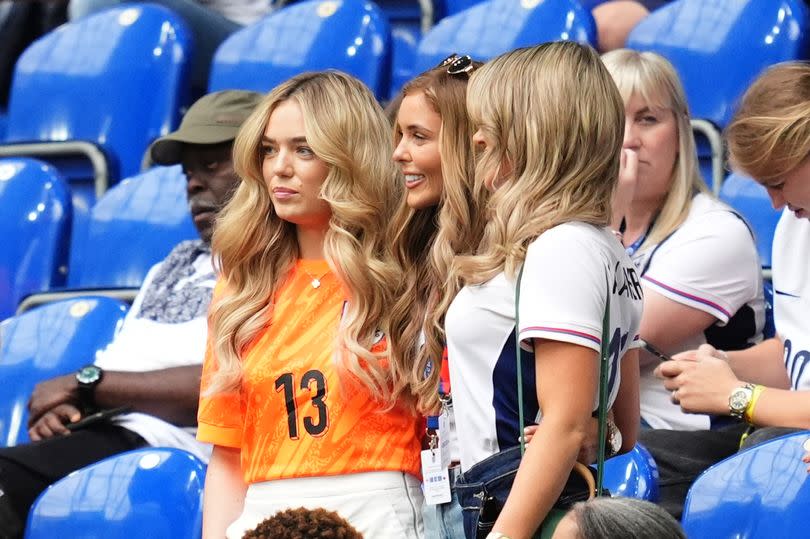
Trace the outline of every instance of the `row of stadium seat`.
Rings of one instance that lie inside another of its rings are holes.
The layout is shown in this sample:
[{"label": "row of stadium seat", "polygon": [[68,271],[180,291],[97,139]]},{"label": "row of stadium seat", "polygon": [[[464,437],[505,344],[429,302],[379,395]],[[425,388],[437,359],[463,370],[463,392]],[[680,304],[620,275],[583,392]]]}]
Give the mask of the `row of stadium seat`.
[{"label": "row of stadium seat", "polygon": [[[80,184],[85,207],[110,184],[139,172],[147,144],[177,126],[182,109],[189,104],[188,61],[195,52],[185,25],[176,15],[158,6],[138,4],[117,8],[65,25],[32,44],[19,58],[11,91],[5,139],[0,155],[46,155],[57,163],[71,183]],[[594,44],[596,33],[592,16],[575,0],[487,0],[442,19],[422,37],[410,36],[410,52],[392,54],[392,26],[379,6],[366,0],[309,0],[284,7],[234,34],[221,45],[213,60],[209,89],[241,88],[265,91],[300,71],[335,67],[354,74],[369,85],[380,99],[387,99],[404,81],[454,52],[464,52],[484,61],[510,49],[556,39],[569,39]],[[707,120],[713,129],[723,129],[745,87],[766,65],[808,56],[807,8],[801,0],[677,0],[654,12],[633,30],[627,46],[661,53],[672,61],[683,79],[694,118]],[[702,152],[711,164],[716,190],[722,175],[722,148],[717,148],[717,137],[700,138]],[[93,163],[92,172],[74,163],[76,154]]]},{"label": "row of stadium seat", "polygon": [[[0,234],[7,239],[5,248],[0,251],[0,320],[13,314],[18,308],[66,295],[64,290],[115,289],[119,297],[131,299],[151,266],[161,260],[179,241],[198,237],[186,204],[186,182],[180,166],[158,167],[123,181],[106,192],[85,214],[81,227],[71,226],[71,214],[76,211],[64,180],[54,167],[30,158],[0,158]],[[46,298],[28,295],[50,290]]]},{"label": "row of stadium seat", "polygon": [[[139,242],[119,244],[115,234],[105,241],[98,223],[107,221],[106,204],[94,205],[116,174],[135,175],[149,141],[173,128],[185,97],[187,61],[191,46],[182,22],[167,10],[150,4],[113,9],[64,26],[31,46],[18,62],[9,115],[8,144],[0,146],[0,153],[32,153],[42,155],[57,166],[70,185],[72,205],[66,202],[58,180],[42,180],[36,204],[21,203],[6,184],[3,208],[33,208],[27,212],[4,212],[5,231],[19,229],[10,220],[20,214],[37,241],[22,242],[5,252],[0,266],[1,286],[13,291],[0,298],[0,317],[9,315],[25,294],[60,286],[136,286],[149,264],[158,259],[149,254],[129,277],[109,277],[119,272],[97,253],[113,252],[118,260],[139,258],[131,247]],[[735,99],[758,70],[772,62],[803,56],[807,41],[806,8],[797,0],[735,2],[736,9],[719,16],[726,0],[710,2],[679,0],[657,11],[635,29],[629,40],[633,47],[665,53],[681,71],[695,114],[706,118],[696,131],[709,134],[726,123]],[[374,4],[360,0],[326,1],[296,3],[237,33],[222,44],[213,64],[210,90],[238,87],[264,91],[298,71],[337,66],[366,80],[383,97],[389,62],[387,21]],[[573,0],[550,0],[540,3],[510,0],[488,0],[442,20],[420,42],[417,69],[428,67],[453,50],[465,50],[484,60],[512,47],[563,37],[591,43],[594,33],[592,18]],[[777,216],[769,207],[764,191],[749,180],[732,177],[719,195],[742,213],[754,227],[763,266],[770,266],[770,243]],[[184,196],[181,189],[165,194],[146,202],[156,217],[177,220]],[[718,73],[725,90],[717,93],[696,84],[710,72]],[[693,38],[696,23],[708,33],[723,20],[724,38]],[[60,219],[24,219],[41,211],[40,203],[54,210]],[[723,149],[710,149],[709,162],[722,160]],[[93,171],[82,170],[81,158],[93,161]],[[721,179],[714,173],[714,187],[719,191]],[[731,62],[727,58],[744,56],[747,61]],[[124,213],[112,203],[114,216]],[[32,249],[48,245],[34,257]],[[27,170],[46,170],[36,164]],[[178,235],[162,235],[172,242]]]}]

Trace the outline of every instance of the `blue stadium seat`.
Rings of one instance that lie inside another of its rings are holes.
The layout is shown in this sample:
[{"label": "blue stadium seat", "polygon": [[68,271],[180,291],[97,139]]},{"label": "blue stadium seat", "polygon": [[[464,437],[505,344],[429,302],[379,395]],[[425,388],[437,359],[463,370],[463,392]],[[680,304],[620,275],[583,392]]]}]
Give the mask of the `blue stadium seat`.
[{"label": "blue stadium seat", "polygon": [[389,94],[389,98],[393,99],[399,92],[403,85],[411,79],[417,74],[414,68],[416,61],[416,53],[418,45],[422,35],[420,29],[410,25],[394,25],[392,28],[392,67],[391,82]]},{"label": "blue stadium seat", "polygon": [[111,340],[126,315],[127,305],[115,299],[89,296],[44,305],[18,316],[10,318],[0,323],[0,416],[0,446],[11,446],[28,440],[27,429],[27,402],[37,382],[75,371],[92,361],[96,352],[104,348]]},{"label": "blue stadium seat", "polygon": [[181,109],[189,100],[188,64],[192,49],[189,32],[181,19],[168,9],[148,4],[127,4],[63,25],[34,42],[20,57],[16,65],[9,100],[7,134],[0,155],[35,155],[56,164],[71,184],[76,182],[77,196],[83,197],[87,208],[111,184],[140,170],[142,158],[151,141],[175,128],[179,121]]},{"label": "blue stadium seat", "polygon": [[722,129],[727,125],[743,92],[763,69],[778,62],[804,58],[810,44],[807,26],[808,9],[801,0],[713,0],[678,0],[657,10],[636,26],[629,36],[627,44],[630,48],[658,52],[673,62],[681,77],[687,94],[692,117],[709,120]]},{"label": "blue stadium seat", "polygon": [[199,238],[189,212],[186,193],[186,180],[180,165],[169,167],[156,167],[137,176],[124,180],[107,192],[92,208],[86,233],[72,244],[67,284],[68,288],[96,288],[139,287],[151,266],[163,259],[179,241]]},{"label": "blue stadium seat", "polygon": [[266,92],[291,77],[302,72],[332,68],[351,74],[366,83],[380,100],[388,97],[391,67],[391,30],[385,16],[374,3],[364,0],[310,0],[283,7],[258,22],[235,33],[222,43],[214,56],[209,83],[209,90],[242,89]]},{"label": "blue stadium seat", "polygon": [[0,237],[4,238],[3,247],[0,251],[0,320],[13,315],[21,299],[28,294],[63,285],[65,280],[72,210],[69,190],[58,172],[52,167],[40,161],[26,158],[12,159],[0,159]]},{"label": "blue stadium seat", "polygon": [[659,493],[658,480],[658,468],[651,454],[642,445],[637,444],[630,452],[610,458],[605,461],[604,478],[604,486],[608,489],[612,496],[630,497],[648,500],[654,502],[658,500]]},{"label": "blue stadium seat", "polygon": [[434,2],[434,10],[435,15],[434,20],[436,23],[445,17],[457,14],[458,13],[480,3],[486,0],[438,0]]},{"label": "blue stadium seat", "polygon": [[[671,61],[677,70],[683,82],[692,117],[708,121],[716,130],[713,138],[719,139],[719,132],[728,124],[743,93],[754,79],[768,66],[783,61],[805,58],[810,49],[810,38],[807,27],[808,9],[801,0],[677,0],[654,11],[634,28],[627,40],[627,46],[637,50],[657,52]],[[713,168],[714,172],[709,183],[717,194],[720,188],[723,152],[721,148],[710,150],[702,132],[697,132],[698,152],[705,178]]]},{"label": "blue stadium seat", "polygon": [[389,20],[392,37],[392,68],[390,89],[388,97],[394,98],[404,83],[413,78],[417,47],[424,33],[428,31],[433,24],[434,18],[434,5],[432,0],[374,0]]},{"label": "blue stadium seat", "polygon": [[771,249],[775,229],[781,215],[781,212],[774,209],[766,190],[763,186],[750,178],[736,174],[731,174],[724,180],[720,193],[720,198],[740,213],[747,221],[754,232],[756,243],[762,266],[771,267]]},{"label": "blue stadium seat", "polygon": [[807,537],[807,511],[810,506],[810,482],[805,464],[800,460],[805,451],[802,446],[810,437],[810,430],[775,439],[750,448],[724,460],[704,472],[691,487],[685,504],[682,522],[687,536],[692,539],[741,538],[792,538]]},{"label": "blue stadium seat", "polygon": [[25,535],[26,539],[51,539],[55,537],[122,539],[144,538],[155,539],[199,539],[202,531],[202,498],[206,466],[190,453],[181,450],[165,448],[144,448],[114,456],[82,469],[53,484],[41,494],[31,509]]},{"label": "blue stadium seat", "polygon": [[591,44],[596,43],[596,28],[590,12],[583,9],[576,0],[489,0],[476,5],[455,15],[444,18],[424,36],[418,48],[415,75],[435,66],[451,53],[468,54],[478,60],[484,61],[515,48],[533,45],[548,41],[564,39]]}]

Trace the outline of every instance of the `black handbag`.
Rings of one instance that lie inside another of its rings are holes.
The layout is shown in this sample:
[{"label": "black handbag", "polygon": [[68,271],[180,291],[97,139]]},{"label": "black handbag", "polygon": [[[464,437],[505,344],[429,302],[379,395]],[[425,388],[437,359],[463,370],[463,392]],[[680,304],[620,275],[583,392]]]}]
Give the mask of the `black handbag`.
[{"label": "black handbag", "polygon": [[[520,445],[499,452],[477,463],[458,477],[454,486],[462,509],[466,539],[484,539],[492,529],[508,497],[525,449],[525,442],[521,435]],[[561,494],[534,535],[535,538],[550,539],[557,524],[574,503],[604,494],[602,486],[606,444],[607,422],[609,339],[610,287],[607,281],[606,309],[603,318],[600,364],[597,468],[595,474],[593,469],[580,463],[576,463]],[[517,389],[519,426],[524,426],[522,375],[519,335],[519,310],[520,284],[523,271],[522,267],[517,277],[515,303],[515,332],[517,368]]]}]

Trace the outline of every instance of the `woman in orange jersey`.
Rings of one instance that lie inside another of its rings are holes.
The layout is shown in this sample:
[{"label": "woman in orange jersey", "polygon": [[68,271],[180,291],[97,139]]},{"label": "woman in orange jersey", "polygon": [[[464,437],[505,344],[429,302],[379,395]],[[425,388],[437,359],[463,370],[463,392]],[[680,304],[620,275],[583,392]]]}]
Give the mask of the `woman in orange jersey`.
[{"label": "woman in orange jersey", "polygon": [[301,506],[336,511],[367,537],[421,538],[419,463],[421,421],[413,414],[406,368],[386,355],[386,313],[401,275],[386,259],[385,230],[400,188],[390,157],[391,143],[387,121],[371,93],[357,79],[335,72],[301,74],[274,89],[244,124],[234,144],[234,164],[243,181],[218,224],[212,246],[222,274],[210,313],[209,349],[204,368],[198,439],[215,444],[205,486],[204,536],[236,538],[278,510]]},{"label": "woman in orange jersey", "polygon": [[[448,282],[449,268],[455,254],[470,254],[480,239],[484,223],[483,213],[485,189],[473,194],[474,162],[472,140],[473,130],[466,111],[466,92],[469,75],[483,64],[454,54],[436,67],[421,74],[406,84],[401,91],[396,116],[394,160],[400,167],[406,189],[391,225],[392,244],[395,255],[405,275],[391,318],[391,334],[399,337],[392,343],[392,352],[406,357],[405,363],[413,366],[411,377],[419,411],[436,416],[440,411],[439,395],[441,391],[452,429],[452,406],[448,376],[439,381],[440,371],[447,373],[447,364],[439,361],[444,354],[444,313],[458,289],[457,282]],[[460,507],[455,499],[432,497],[428,491],[423,510],[426,537],[433,539],[463,538]],[[447,492],[458,470],[458,450],[452,433],[439,432],[450,442]]]}]

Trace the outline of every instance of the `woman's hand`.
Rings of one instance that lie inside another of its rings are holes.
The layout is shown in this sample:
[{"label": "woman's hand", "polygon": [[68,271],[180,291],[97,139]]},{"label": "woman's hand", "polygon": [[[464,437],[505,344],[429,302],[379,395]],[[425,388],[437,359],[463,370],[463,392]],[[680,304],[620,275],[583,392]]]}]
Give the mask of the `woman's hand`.
[{"label": "woman's hand", "polygon": [[[596,462],[598,447],[598,420],[594,418],[590,424],[587,439],[580,448],[577,458],[577,461],[585,465],[589,465]],[[527,447],[537,430],[538,425],[535,424],[524,427],[523,436]]]},{"label": "woman's hand", "polygon": [[729,415],[728,399],[732,391],[743,384],[735,375],[719,351],[708,345],[702,345],[699,349],[682,353],[674,356],[672,361],[663,362],[655,369],[655,375],[663,380],[664,387],[672,392],[672,401],[680,405],[683,412]]},{"label": "woman's hand", "polygon": [[628,212],[634,198],[637,184],[638,174],[638,155],[634,150],[628,149],[622,149],[620,160],[620,168],[617,187],[612,202],[613,212],[613,216],[611,225],[614,230],[618,230],[622,220]]}]

